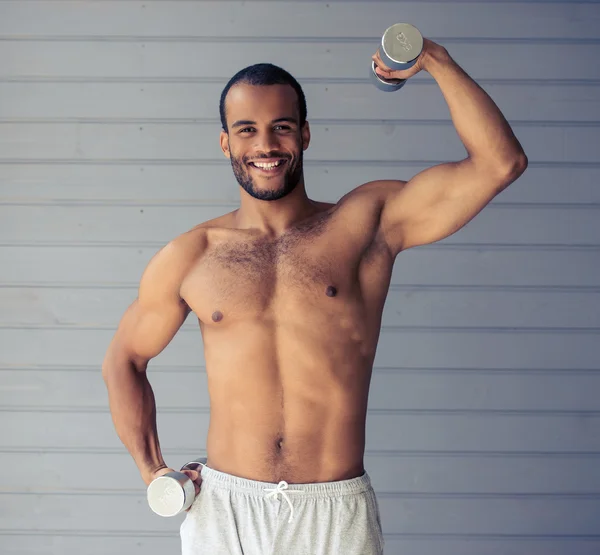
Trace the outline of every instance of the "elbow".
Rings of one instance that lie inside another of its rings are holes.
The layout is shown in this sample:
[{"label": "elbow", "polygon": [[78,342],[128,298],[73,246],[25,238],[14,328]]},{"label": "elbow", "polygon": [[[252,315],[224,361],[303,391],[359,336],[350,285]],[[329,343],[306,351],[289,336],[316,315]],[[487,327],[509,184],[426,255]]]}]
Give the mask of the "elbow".
[{"label": "elbow", "polygon": [[118,351],[116,341],[113,339],[108,347],[103,360],[101,368],[101,374],[104,381],[107,386],[114,372],[118,366],[118,361],[120,357],[118,355]]},{"label": "elbow", "polygon": [[497,175],[501,190],[506,188],[520,177],[526,170],[528,166],[528,159],[524,151],[520,151],[520,152],[507,161],[497,164]]},{"label": "elbow", "polygon": [[111,381],[114,374],[114,370],[116,369],[116,365],[113,360],[112,360],[107,357],[104,361],[101,368],[101,372],[102,378],[106,386],[108,387]]},{"label": "elbow", "polygon": [[524,151],[521,150],[519,154],[515,158],[512,164],[511,169],[511,173],[517,177],[521,176],[526,170],[528,166],[528,158]]},{"label": "elbow", "polygon": [[521,151],[499,165],[500,173],[506,177],[515,179],[524,173],[528,165],[528,159],[524,151]]},{"label": "elbow", "polygon": [[101,374],[103,379],[105,383],[107,383],[113,367],[112,358],[110,350],[106,354],[102,363],[101,370]]},{"label": "elbow", "polygon": [[111,348],[107,353],[102,364],[101,371],[102,378],[107,386],[117,376],[121,375],[124,370],[134,372],[142,372],[146,370],[147,364],[148,361],[137,360],[136,358],[131,356],[124,351]]}]

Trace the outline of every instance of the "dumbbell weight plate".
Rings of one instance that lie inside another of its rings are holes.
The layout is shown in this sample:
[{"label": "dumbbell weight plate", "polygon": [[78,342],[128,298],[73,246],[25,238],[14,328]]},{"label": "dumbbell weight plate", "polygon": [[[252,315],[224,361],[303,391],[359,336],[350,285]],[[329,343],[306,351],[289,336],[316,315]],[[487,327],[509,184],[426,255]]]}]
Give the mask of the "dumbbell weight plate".
[{"label": "dumbbell weight plate", "polygon": [[[416,62],[423,49],[423,37],[418,29],[412,25],[407,23],[398,23],[388,28],[383,35],[379,49],[379,54],[382,62],[392,70],[406,70],[413,66]],[[376,63],[372,61],[371,68],[371,80],[376,87],[386,92],[399,90],[405,84],[406,80],[386,80],[378,76],[375,71]]]},{"label": "dumbbell weight plate", "polygon": [[408,69],[414,65],[423,48],[423,38],[419,30],[411,24],[405,23],[398,23],[388,28],[382,36],[381,44],[379,50],[380,56],[385,65],[394,70],[401,70]]},{"label": "dumbbell weight plate", "polygon": [[175,516],[190,507],[194,500],[195,496],[195,489],[193,481],[184,473],[174,471],[165,474],[152,481],[148,487],[147,492],[147,497],[148,503],[153,512],[160,516],[167,517]]},{"label": "dumbbell weight plate", "polygon": [[[187,475],[182,472],[173,471],[165,474],[152,481],[147,490],[147,499],[151,510],[160,516],[167,517],[174,516],[188,509],[192,504],[195,498],[195,490],[194,483]],[[207,458],[202,458],[186,463],[181,469],[198,470],[200,466],[206,463]]]}]

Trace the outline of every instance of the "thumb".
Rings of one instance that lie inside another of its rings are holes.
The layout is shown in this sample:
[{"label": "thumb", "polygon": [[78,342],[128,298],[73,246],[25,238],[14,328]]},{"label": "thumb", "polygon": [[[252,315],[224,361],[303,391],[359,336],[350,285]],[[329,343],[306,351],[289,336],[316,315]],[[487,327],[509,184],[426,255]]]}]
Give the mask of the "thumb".
[{"label": "thumb", "polygon": [[196,497],[200,492],[201,477],[199,472],[195,470],[184,469],[184,470],[180,471],[185,474],[191,479],[194,484],[195,492]]},{"label": "thumb", "polygon": [[200,478],[200,475],[198,471],[194,470],[186,469],[182,469],[181,472],[187,475],[191,480],[195,482],[196,481]]}]

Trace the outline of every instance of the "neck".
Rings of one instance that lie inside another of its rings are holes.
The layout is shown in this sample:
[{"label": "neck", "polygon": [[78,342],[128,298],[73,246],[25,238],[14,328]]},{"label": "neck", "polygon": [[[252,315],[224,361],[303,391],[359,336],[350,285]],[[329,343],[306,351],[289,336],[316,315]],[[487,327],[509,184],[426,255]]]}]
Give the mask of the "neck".
[{"label": "neck", "polygon": [[279,200],[267,201],[256,199],[240,187],[241,195],[240,207],[235,213],[235,220],[238,228],[253,228],[261,230],[265,234],[278,236],[298,222],[312,215],[315,211],[315,203],[307,197],[303,178],[293,191]]}]

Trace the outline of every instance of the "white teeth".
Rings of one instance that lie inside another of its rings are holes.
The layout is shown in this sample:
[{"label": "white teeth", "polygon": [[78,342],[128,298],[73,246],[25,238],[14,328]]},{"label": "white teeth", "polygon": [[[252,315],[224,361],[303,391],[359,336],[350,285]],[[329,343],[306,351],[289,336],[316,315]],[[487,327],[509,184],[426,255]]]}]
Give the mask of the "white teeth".
[{"label": "white teeth", "polygon": [[261,163],[254,162],[253,164],[257,167],[261,169],[265,169],[269,170],[274,168],[278,166],[283,162],[281,161],[276,162],[278,163],[273,163],[269,164]]}]

